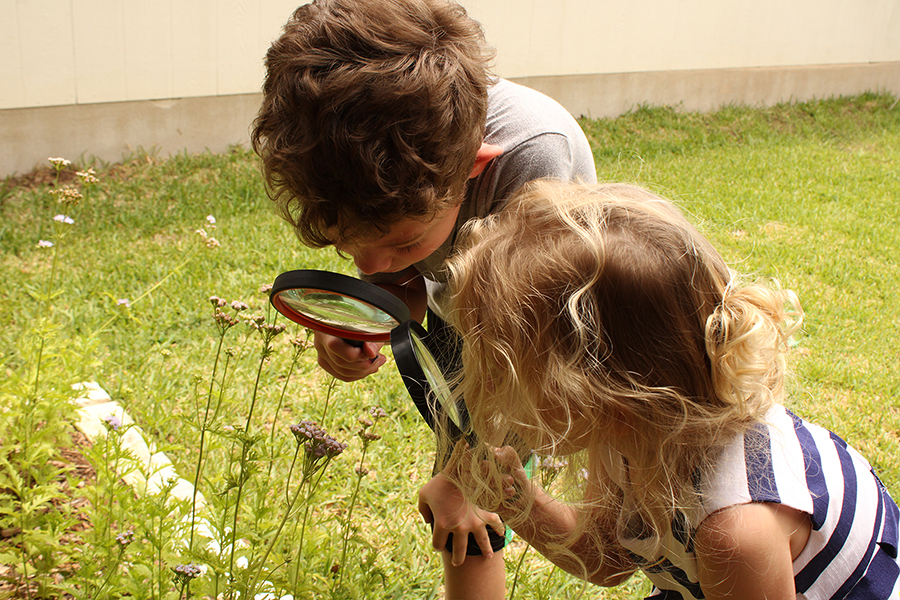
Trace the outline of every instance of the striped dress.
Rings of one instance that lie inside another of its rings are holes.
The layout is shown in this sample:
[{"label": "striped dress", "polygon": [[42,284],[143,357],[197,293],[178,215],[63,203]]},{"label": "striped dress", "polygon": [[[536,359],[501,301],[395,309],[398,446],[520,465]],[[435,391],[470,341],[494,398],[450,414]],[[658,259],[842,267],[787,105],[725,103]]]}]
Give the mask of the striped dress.
[{"label": "striped dress", "polygon": [[[770,411],[763,424],[744,435],[729,446],[708,478],[700,483],[704,505],[695,515],[681,515],[657,546],[656,539],[638,539],[620,531],[619,540],[633,555],[638,564],[650,565],[643,571],[656,587],[650,597],[656,600],[700,600],[705,596],[698,583],[697,566],[690,534],[707,516],[722,508],[754,502],[779,503],[810,515],[812,530],[808,543],[793,564],[797,599],[900,600],[900,562],[898,558],[898,507],[864,458],[834,434],[800,418],[779,405]],[[614,480],[621,478],[623,467],[610,474]],[[654,548],[661,548],[662,557],[654,553]]]}]

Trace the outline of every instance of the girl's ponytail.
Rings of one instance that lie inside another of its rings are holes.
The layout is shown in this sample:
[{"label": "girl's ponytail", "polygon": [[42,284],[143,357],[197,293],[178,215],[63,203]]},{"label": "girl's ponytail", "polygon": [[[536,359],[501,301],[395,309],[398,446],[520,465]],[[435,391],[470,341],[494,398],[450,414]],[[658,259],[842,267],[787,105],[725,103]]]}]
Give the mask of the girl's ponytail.
[{"label": "girl's ponytail", "polygon": [[732,409],[740,420],[760,418],[772,403],[782,401],[784,377],[786,369],[784,355],[789,337],[801,327],[802,310],[795,294],[788,290],[775,289],[759,284],[742,285],[733,277],[726,287],[722,299],[706,322],[706,350],[711,362],[713,386],[717,397],[726,406]]}]

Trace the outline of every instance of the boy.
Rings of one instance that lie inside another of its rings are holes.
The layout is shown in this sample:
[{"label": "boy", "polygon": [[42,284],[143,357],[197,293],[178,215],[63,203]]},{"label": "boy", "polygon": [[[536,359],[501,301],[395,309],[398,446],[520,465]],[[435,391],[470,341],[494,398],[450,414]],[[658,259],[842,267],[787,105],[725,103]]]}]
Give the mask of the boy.
[{"label": "boy", "polygon": [[[353,258],[362,278],[385,287],[406,301],[419,321],[427,314],[431,334],[452,337],[442,322],[443,267],[454,246],[457,229],[464,223],[502,209],[506,198],[527,181],[543,177],[590,182],[597,180],[591,150],[577,123],[559,104],[537,92],[491,76],[482,28],[460,6],[445,0],[318,0],[297,9],[267,53],[263,103],[252,132],[253,147],[260,157],[271,197],[303,243],[313,247],[332,246]],[[443,552],[447,598],[503,598],[505,574],[501,551],[493,552],[487,529],[503,530],[499,517],[467,506],[457,491],[440,473],[420,491],[419,508],[426,521],[433,524],[435,548],[444,548],[450,536],[458,542]],[[319,366],[342,381],[356,381],[378,370],[386,361],[377,343],[354,347],[335,337],[315,334]]]}]

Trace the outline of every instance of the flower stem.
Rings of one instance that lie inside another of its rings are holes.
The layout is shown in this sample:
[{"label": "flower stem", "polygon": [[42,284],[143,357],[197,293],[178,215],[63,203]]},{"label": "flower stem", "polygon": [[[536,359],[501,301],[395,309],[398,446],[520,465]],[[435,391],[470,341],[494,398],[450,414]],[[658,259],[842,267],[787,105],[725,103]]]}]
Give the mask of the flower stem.
[{"label": "flower stem", "polygon": [[[299,498],[303,488],[303,482],[300,483],[293,497],[288,503],[281,521],[262,557],[251,584],[248,591],[248,597],[253,598],[255,597],[256,586],[267,559],[278,540],[282,530],[293,510],[293,506]],[[291,466],[292,471],[302,446],[298,443]]]}]

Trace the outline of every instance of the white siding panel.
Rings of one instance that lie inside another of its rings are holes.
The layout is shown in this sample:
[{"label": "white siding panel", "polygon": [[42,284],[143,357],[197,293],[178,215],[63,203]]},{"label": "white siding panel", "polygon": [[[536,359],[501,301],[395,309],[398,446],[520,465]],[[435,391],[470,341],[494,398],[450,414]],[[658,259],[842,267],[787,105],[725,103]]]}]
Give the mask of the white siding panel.
[{"label": "white siding panel", "polygon": [[0,82],[4,82],[0,87],[0,109],[15,107],[25,105],[23,68],[21,55],[20,26],[16,0],[0,0],[0,12],[4,17],[0,22]]},{"label": "white siding panel", "polygon": [[484,25],[488,41],[497,48],[496,73],[506,77],[708,69],[888,62],[900,59],[900,2],[896,0],[757,0],[634,0],[627,2],[608,0],[461,0],[471,15]]},{"label": "white siding panel", "polygon": [[191,2],[177,1],[173,4],[172,28],[173,32],[172,40],[173,48],[172,81],[174,97],[192,97],[214,95],[217,86],[216,81],[217,74],[216,63],[217,41],[216,4],[215,0],[196,0]]},{"label": "white siding panel", "polygon": [[172,0],[142,0],[138,2],[125,2],[123,12],[125,64],[126,72],[126,101],[173,98],[174,65],[173,56],[173,45]]},{"label": "white siding panel", "polygon": [[25,105],[34,107],[71,103],[75,102],[75,85],[72,31],[72,15],[69,3],[50,0],[26,0],[16,2],[19,32],[18,44],[21,70],[23,98]]},{"label": "white siding panel", "polygon": [[259,90],[262,77],[261,57],[258,46],[259,18],[258,3],[250,0],[222,0],[218,5],[216,17],[218,25],[217,54],[217,88],[215,93],[219,95],[235,94]]},{"label": "white siding panel", "polygon": [[76,58],[77,104],[91,103],[123,101],[128,100],[127,81],[129,77],[125,43],[124,3],[119,0],[72,0],[75,43],[74,53]]}]

